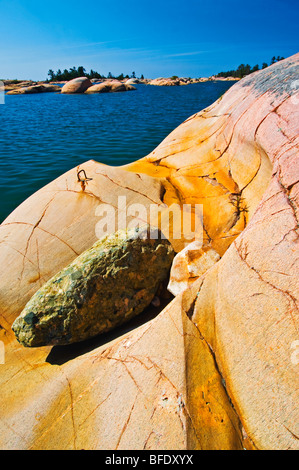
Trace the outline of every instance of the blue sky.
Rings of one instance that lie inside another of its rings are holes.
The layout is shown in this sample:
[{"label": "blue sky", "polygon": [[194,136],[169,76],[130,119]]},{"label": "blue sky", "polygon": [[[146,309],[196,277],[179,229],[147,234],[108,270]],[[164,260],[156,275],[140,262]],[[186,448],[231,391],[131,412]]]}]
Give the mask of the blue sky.
[{"label": "blue sky", "polygon": [[205,76],[237,67],[240,63],[259,64],[270,61],[272,55],[289,56],[299,51],[298,36],[299,0],[255,0],[244,2],[237,0],[163,0],[159,1],[97,0],[91,2],[79,0],[50,2],[31,0],[0,0],[0,77],[44,80],[49,69],[57,70],[82,65],[88,70],[92,68],[103,74],[131,74],[134,70],[137,76],[143,75],[152,78],[175,75],[196,77]]}]

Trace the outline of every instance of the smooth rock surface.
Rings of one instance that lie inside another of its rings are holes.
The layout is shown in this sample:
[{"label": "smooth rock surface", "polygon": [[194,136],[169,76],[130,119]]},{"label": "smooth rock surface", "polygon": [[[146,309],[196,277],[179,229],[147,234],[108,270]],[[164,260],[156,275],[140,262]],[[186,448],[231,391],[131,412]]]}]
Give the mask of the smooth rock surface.
[{"label": "smooth rock surface", "polygon": [[116,81],[105,81],[105,82],[98,84],[96,84],[87,89],[85,93],[89,94],[96,93],[120,92],[136,90],[137,89],[133,86],[129,84],[123,83]]},{"label": "smooth rock surface", "polygon": [[[112,168],[93,161],[89,161],[58,178],[29,198],[0,225],[0,260],[6,267],[6,273],[1,275],[1,323],[0,336],[5,330],[5,341],[11,341],[13,337],[10,326],[23,309],[32,296],[51,278],[73,261],[82,253],[88,249],[104,235],[101,225],[103,218],[103,212],[107,207],[108,213],[106,220],[108,229],[106,233],[112,233],[135,221],[135,215],[128,214],[124,222],[126,205],[129,208],[137,202],[149,210],[151,204],[162,204],[161,197],[163,190],[161,182],[145,175],[133,174],[118,168]],[[84,191],[77,175],[80,170],[85,171],[87,177],[92,179],[86,185]],[[140,215],[140,224],[146,224],[148,220]]]},{"label": "smooth rock surface", "polygon": [[71,80],[64,85],[61,90],[61,93],[65,94],[84,93],[88,88],[92,86],[92,82],[86,77],[80,77],[72,80]]},{"label": "smooth rock surface", "polygon": [[111,89],[109,85],[105,82],[102,83],[96,84],[95,84],[88,88],[85,92],[86,94],[101,93],[106,93],[110,92]]},{"label": "smooth rock surface", "polygon": [[188,314],[213,351],[217,365],[225,381],[228,393],[243,425],[246,447],[262,449],[298,449],[298,362],[295,354],[298,335],[298,188],[299,173],[298,156],[299,117],[297,79],[299,67],[299,54],[241,80],[213,105],[190,118],[169,135],[159,147],[147,157],[127,167],[132,171],[142,171],[153,176],[167,178],[168,186],[163,201],[203,202],[205,234],[204,245],[212,246],[223,258],[200,279],[194,307]]}]

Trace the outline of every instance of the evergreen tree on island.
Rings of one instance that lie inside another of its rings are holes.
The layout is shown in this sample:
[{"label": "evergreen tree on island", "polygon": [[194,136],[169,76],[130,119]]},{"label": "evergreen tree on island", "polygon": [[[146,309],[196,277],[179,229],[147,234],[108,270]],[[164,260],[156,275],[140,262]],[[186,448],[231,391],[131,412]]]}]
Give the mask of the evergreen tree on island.
[{"label": "evergreen tree on island", "polygon": [[[225,72],[221,72],[216,75],[217,77],[221,77],[225,78],[229,77],[240,78],[240,79],[250,74],[259,70],[259,66],[258,64],[252,67],[248,64],[240,64],[238,68],[235,70],[230,70]],[[284,59],[284,57],[278,56],[277,57],[273,56],[271,60],[270,65],[271,65]],[[268,63],[264,62],[261,68],[264,69],[268,67]]]}]

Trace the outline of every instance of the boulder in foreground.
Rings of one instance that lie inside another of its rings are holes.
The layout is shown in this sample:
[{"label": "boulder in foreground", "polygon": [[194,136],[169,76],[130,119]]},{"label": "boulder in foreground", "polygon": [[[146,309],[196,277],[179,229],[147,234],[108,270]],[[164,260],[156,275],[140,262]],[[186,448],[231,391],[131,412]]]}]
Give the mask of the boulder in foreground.
[{"label": "boulder in foreground", "polygon": [[92,248],[83,253],[73,262],[50,280],[32,297],[21,314],[14,323],[12,328],[19,342],[25,346],[30,347],[63,344],[67,344],[84,340],[111,329],[129,320],[143,311],[151,302],[160,284],[167,276],[174,256],[174,252],[169,242],[160,238],[152,239],[156,234],[146,226],[141,229],[124,230],[103,238],[94,244]]}]

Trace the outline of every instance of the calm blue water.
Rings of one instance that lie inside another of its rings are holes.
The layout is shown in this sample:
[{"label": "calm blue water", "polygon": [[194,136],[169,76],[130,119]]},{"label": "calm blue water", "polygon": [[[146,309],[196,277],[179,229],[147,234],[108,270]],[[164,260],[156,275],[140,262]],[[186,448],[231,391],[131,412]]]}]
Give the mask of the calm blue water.
[{"label": "calm blue water", "polygon": [[231,86],[232,82],[209,82],[178,87],[163,87],[136,85],[137,91],[123,93],[86,95],[63,95],[50,93],[49,94],[5,96],[5,105],[0,105],[0,195],[1,199],[0,214],[0,223],[22,202],[33,193],[63,173],[87,160],[92,159],[111,165],[119,166],[143,157],[150,153],[169,133],[190,116],[211,104]]}]

